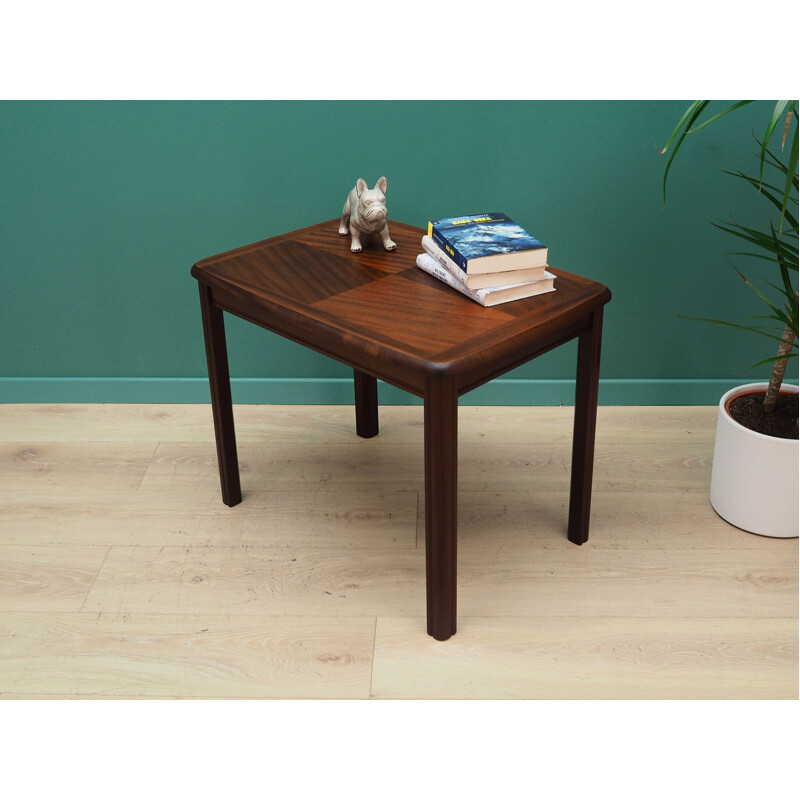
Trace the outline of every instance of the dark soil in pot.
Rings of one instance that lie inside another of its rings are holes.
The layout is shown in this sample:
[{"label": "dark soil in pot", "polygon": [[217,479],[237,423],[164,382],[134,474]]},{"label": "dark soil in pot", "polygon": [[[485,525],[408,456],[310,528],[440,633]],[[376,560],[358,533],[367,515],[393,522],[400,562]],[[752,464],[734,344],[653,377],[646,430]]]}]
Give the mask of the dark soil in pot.
[{"label": "dark soil in pot", "polygon": [[765,414],[763,407],[764,391],[757,391],[735,396],[727,405],[728,411],[733,418],[742,425],[753,431],[778,438],[793,439],[798,439],[798,393],[780,393],[776,408],[771,414]]}]

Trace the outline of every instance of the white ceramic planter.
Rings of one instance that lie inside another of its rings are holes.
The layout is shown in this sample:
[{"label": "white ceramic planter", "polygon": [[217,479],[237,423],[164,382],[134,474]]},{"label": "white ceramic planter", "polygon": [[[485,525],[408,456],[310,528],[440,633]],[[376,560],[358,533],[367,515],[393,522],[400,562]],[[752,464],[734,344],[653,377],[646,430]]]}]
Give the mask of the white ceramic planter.
[{"label": "white ceramic planter", "polygon": [[[772,437],[749,430],[734,420],[726,410],[726,404],[732,396],[743,392],[766,389],[767,383],[755,383],[736,387],[727,393],[720,399],[712,473],[710,501],[719,515],[732,524],[749,532],[767,536],[786,538],[798,537],[798,441]],[[798,393],[798,387],[783,385],[782,392]]]}]

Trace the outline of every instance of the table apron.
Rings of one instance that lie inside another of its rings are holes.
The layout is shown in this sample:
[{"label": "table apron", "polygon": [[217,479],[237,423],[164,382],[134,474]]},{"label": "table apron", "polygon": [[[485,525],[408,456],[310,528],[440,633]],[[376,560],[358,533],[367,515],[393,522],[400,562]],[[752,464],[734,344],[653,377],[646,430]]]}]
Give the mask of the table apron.
[{"label": "table apron", "polygon": [[372,344],[370,349],[376,351],[372,353],[357,344],[350,348],[343,347],[332,335],[329,342],[322,339],[326,338],[321,329],[311,324],[293,326],[291,331],[277,319],[266,319],[254,316],[247,307],[240,303],[235,295],[213,286],[210,291],[213,304],[222,310],[305,347],[388,383],[419,397],[424,397],[425,391],[424,376],[420,371],[404,365],[388,361],[385,353],[380,352],[380,344]]},{"label": "table apron", "polygon": [[577,320],[569,326],[562,327],[548,336],[537,339],[536,346],[532,348],[529,341],[524,340],[518,345],[507,350],[493,362],[493,370],[488,374],[485,368],[477,367],[465,370],[458,378],[459,395],[463,395],[528,362],[576,338],[591,327],[592,314],[588,314],[585,318]]},{"label": "table apron", "polygon": [[[288,321],[281,319],[296,313],[284,306],[273,313],[258,306],[259,315],[254,314],[253,303],[239,297],[235,292],[216,287],[209,287],[213,304],[224,311],[355,369],[379,379],[421,398],[425,398],[427,378],[431,365],[426,362],[407,364],[392,358],[392,352],[384,350],[379,343],[373,342],[346,344],[335,331],[327,331],[323,325],[302,317]],[[457,392],[461,396],[551,350],[577,337],[592,325],[592,314],[588,313],[545,336],[538,335],[532,347],[531,337],[523,334],[493,354],[491,371],[487,373],[485,357],[474,366],[465,365],[455,371]],[[442,371],[447,371],[450,365],[442,364]]]}]

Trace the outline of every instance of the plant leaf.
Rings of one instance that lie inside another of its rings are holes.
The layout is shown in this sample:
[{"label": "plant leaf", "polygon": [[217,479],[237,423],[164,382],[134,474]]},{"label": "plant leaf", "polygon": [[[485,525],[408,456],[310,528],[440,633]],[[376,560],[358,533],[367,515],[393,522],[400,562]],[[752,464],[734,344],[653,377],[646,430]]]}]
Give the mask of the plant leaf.
[{"label": "plant leaf", "polygon": [[798,165],[798,130],[796,125],[790,152],[787,175],[783,197],[782,211],[779,229],[782,230],[787,207],[795,173]]},{"label": "plant leaf", "polygon": [[[792,185],[796,190],[798,187],[798,177],[796,172],[792,175],[792,172],[789,169],[788,164],[786,164],[770,150],[767,150],[767,154],[769,165],[773,167],[783,175],[789,173],[792,177]],[[787,131],[788,129],[788,123],[792,120],[787,117]]]},{"label": "plant leaf", "polygon": [[660,154],[665,154],[682,130],[682,139],[686,134],[691,125],[691,122],[697,119],[708,105],[711,101],[694,101],[684,113],[673,131],[664,147],[659,150]]},{"label": "plant leaf", "polygon": [[788,353],[781,356],[773,356],[769,358],[765,359],[758,363],[751,366],[749,369],[755,369],[755,368],[769,364],[773,364],[778,361],[783,360],[787,361],[792,358],[796,358],[798,354],[794,353]]},{"label": "plant leaf", "polygon": [[797,269],[797,248],[787,242],[780,240],[776,243],[771,237],[756,230],[734,223],[721,223],[711,222],[713,226],[754,245],[776,255],[779,253],[789,261],[790,268]]},{"label": "plant leaf", "polygon": [[676,140],[675,146],[665,166],[663,181],[663,201],[666,202],[666,188],[667,178],[673,161],[682,143],[693,124],[702,114],[711,101],[704,100],[702,101],[694,101],[684,113],[676,127],[670,136],[665,147],[660,151],[663,155]]},{"label": "plant leaf", "polygon": [[686,132],[688,133],[698,131],[714,122],[727,114],[753,102],[750,99],[745,101],[740,101],[731,105],[697,127]]},{"label": "plant leaf", "polygon": [[786,208],[783,200],[779,200],[773,192],[785,192],[785,187],[778,187],[761,182],[757,179],[740,172],[731,172],[723,169],[723,173],[745,180],[755,188],[777,208],[785,217],[792,229],[798,228],[798,224],[795,218]]},{"label": "plant leaf", "polygon": [[775,129],[779,123],[783,120],[785,111],[790,101],[782,100],[784,101],[777,101],[767,126],[761,145],[760,161],[761,167],[760,174],[760,178],[763,178],[763,171],[768,145]]},{"label": "plant leaf", "polygon": [[[720,325],[759,334],[778,342],[783,342],[783,336],[769,332],[761,327],[721,320],[688,316],[684,315],[676,315],[683,319]],[[797,347],[796,342],[793,346]]]}]

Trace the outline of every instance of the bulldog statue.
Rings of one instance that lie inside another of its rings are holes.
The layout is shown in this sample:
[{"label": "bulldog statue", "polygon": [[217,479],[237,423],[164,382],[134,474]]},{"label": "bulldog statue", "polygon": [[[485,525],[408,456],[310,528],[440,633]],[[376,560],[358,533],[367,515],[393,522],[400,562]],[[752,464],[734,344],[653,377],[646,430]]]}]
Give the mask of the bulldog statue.
[{"label": "bulldog statue", "polygon": [[362,252],[361,234],[379,233],[385,250],[394,250],[397,246],[390,238],[387,224],[388,216],[385,197],[387,182],[385,177],[381,177],[373,189],[368,189],[366,182],[359,178],[344,205],[338,234],[351,236],[351,252]]}]

